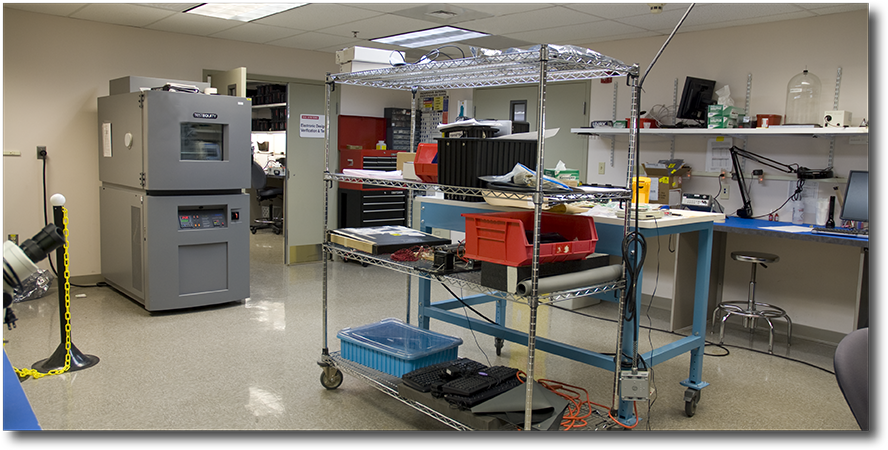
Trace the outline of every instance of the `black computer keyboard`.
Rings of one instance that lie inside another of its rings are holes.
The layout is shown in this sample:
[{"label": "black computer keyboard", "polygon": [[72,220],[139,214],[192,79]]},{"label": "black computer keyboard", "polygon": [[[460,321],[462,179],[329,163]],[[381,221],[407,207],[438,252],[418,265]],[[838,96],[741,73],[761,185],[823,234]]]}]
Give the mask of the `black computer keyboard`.
[{"label": "black computer keyboard", "polygon": [[812,233],[817,234],[825,234],[848,237],[867,238],[868,240],[868,228],[857,229],[853,228],[835,227],[831,228],[823,227],[812,227]]},{"label": "black computer keyboard", "polygon": [[514,375],[496,385],[481,391],[471,396],[466,396],[454,394],[444,394],[444,399],[450,403],[463,408],[470,408],[483,402],[513,389],[523,384],[518,377]]},{"label": "black computer keyboard", "polygon": [[462,396],[472,396],[498,385],[511,379],[517,379],[517,369],[501,366],[492,366],[483,369],[473,374],[460,377],[446,383],[441,386],[441,391],[445,394],[452,394]]},{"label": "black computer keyboard", "polygon": [[456,360],[448,361],[420,368],[405,374],[402,377],[403,383],[412,388],[421,392],[429,392],[433,386],[439,387],[451,380],[461,376],[463,374],[474,373],[487,367],[480,363],[467,358],[459,358]]}]

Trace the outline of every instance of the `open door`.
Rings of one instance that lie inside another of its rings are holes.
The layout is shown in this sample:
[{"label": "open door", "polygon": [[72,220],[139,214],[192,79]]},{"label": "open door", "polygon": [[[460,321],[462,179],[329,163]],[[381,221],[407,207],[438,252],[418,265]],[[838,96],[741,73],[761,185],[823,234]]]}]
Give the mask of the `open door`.
[{"label": "open door", "polygon": [[241,67],[226,71],[217,71],[204,69],[203,74],[204,79],[210,82],[211,87],[215,87],[219,95],[228,95],[242,97],[247,97],[247,72],[246,67]]},{"label": "open door", "polygon": [[[325,170],[325,88],[323,83],[299,82],[289,82],[288,86],[287,161],[287,181],[285,187],[285,221],[286,263],[291,264],[318,261],[322,258],[321,245],[323,241],[324,189],[323,174]],[[335,203],[329,209],[335,211]]]}]

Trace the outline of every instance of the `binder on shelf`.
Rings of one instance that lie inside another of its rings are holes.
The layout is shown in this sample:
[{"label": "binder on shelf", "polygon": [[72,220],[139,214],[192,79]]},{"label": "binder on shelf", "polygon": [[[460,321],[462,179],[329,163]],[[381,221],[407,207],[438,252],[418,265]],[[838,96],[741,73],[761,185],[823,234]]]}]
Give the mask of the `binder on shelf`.
[{"label": "binder on shelf", "polygon": [[377,227],[343,228],[331,231],[329,239],[333,243],[372,254],[381,254],[392,253],[403,248],[410,248],[417,245],[432,246],[449,245],[451,242],[449,238],[443,238],[403,226],[379,226]]}]

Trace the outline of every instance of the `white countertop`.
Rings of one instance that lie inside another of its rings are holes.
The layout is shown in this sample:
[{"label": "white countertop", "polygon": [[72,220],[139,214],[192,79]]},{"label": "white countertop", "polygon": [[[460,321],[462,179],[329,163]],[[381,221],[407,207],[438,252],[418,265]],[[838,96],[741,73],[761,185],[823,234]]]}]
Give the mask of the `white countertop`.
[{"label": "white countertop", "polygon": [[[671,215],[656,219],[638,220],[638,228],[657,228],[706,222],[724,222],[726,216],[721,213],[713,213],[685,210],[674,210],[681,216]],[[528,210],[529,208],[514,207],[502,205],[491,205],[486,202],[469,202],[450,200],[438,197],[423,196],[415,198],[422,203],[431,203],[477,209],[489,210],[493,212],[500,211],[513,211]],[[592,215],[597,223],[613,225],[624,225],[624,218]],[[635,219],[630,219],[632,227],[635,223]]]}]

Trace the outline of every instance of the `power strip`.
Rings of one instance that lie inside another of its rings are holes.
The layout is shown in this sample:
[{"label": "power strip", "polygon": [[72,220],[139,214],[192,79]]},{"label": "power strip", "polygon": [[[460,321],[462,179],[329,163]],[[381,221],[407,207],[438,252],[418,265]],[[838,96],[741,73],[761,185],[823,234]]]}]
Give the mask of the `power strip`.
[{"label": "power strip", "polygon": [[637,371],[634,373],[630,370],[624,370],[620,372],[620,392],[622,400],[627,401],[646,401],[650,399],[651,394],[649,380],[649,371]]}]

